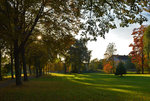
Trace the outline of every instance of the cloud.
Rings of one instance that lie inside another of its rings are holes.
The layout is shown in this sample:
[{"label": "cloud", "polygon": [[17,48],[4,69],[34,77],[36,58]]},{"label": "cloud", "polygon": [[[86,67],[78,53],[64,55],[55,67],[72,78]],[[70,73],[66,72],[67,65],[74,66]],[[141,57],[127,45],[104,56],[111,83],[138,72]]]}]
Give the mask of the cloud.
[{"label": "cloud", "polygon": [[[116,29],[110,30],[109,33],[108,33],[105,35],[106,39],[100,38],[98,38],[96,42],[88,42],[88,45],[87,45],[90,51],[91,49],[92,51],[92,59],[96,58],[101,59],[104,57],[104,54],[106,50],[108,44],[112,42],[114,42],[116,45],[117,50],[117,54],[124,55],[128,55],[129,53],[132,49],[133,48],[129,47],[130,43],[134,42],[133,41],[133,38],[131,34],[132,34],[133,29],[136,28],[140,27],[140,25],[138,24],[131,24],[133,25],[129,25],[129,27],[125,27],[123,28],[119,27]],[[147,25],[150,24],[150,18],[148,18],[148,22],[144,22],[143,25]],[[146,15],[146,17],[150,16],[150,12],[149,14],[146,12],[142,13]]]}]

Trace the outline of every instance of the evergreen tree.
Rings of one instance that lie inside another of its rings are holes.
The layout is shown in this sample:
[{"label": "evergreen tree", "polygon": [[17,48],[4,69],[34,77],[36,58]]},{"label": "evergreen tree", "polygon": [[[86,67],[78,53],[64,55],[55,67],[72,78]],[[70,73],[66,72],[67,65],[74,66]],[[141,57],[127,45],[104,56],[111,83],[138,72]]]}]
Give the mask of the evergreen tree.
[{"label": "evergreen tree", "polygon": [[126,74],[126,69],[123,62],[119,62],[118,66],[117,66],[115,75],[118,75],[123,76],[121,75]]}]

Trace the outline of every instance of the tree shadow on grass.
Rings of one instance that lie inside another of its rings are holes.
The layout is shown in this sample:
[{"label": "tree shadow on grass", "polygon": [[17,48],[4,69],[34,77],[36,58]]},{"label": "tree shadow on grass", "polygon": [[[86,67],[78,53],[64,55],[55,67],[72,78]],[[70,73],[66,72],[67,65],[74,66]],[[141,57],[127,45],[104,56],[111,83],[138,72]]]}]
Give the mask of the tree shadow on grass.
[{"label": "tree shadow on grass", "polygon": [[149,92],[149,77],[138,77],[132,76],[120,77],[112,75],[96,73],[89,73],[85,74],[78,74],[70,75],[60,74],[44,76],[39,78],[34,78],[30,81],[26,83],[21,87],[19,88],[15,86],[11,86],[0,90],[0,101],[36,101],[34,100],[41,101],[150,101]]},{"label": "tree shadow on grass", "polygon": [[104,74],[94,73],[91,73],[87,74],[81,74],[80,76],[80,73],[77,77],[73,77],[75,78],[70,80],[73,82],[74,82],[90,86],[96,89],[108,91],[112,93],[119,94],[119,95],[122,94],[128,94],[128,96],[132,95],[134,99],[135,98],[139,98],[137,97],[144,99],[144,98],[146,99],[150,99],[149,97],[150,93],[150,87],[149,83],[150,81],[150,77],[148,76],[135,75],[137,76],[133,75],[129,75],[129,76],[127,75],[123,77],[119,77],[119,76]]}]

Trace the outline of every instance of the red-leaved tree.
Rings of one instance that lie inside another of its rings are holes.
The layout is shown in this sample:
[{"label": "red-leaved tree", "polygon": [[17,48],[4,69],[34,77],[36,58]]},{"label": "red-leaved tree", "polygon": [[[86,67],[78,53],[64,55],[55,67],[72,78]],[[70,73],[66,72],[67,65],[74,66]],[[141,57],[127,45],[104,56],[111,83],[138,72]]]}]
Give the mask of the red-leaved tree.
[{"label": "red-leaved tree", "polygon": [[143,40],[144,32],[146,28],[146,26],[141,25],[141,27],[140,28],[136,28],[134,29],[132,34],[130,35],[133,35],[133,41],[135,41],[128,46],[133,48],[132,49],[132,50],[129,54],[131,57],[132,63],[136,64],[138,71],[142,70],[142,74],[144,74],[144,62],[145,58],[144,53],[144,47]]},{"label": "red-leaved tree", "polygon": [[112,62],[109,62],[105,63],[105,64],[103,69],[105,73],[113,73],[113,67],[111,63]]}]

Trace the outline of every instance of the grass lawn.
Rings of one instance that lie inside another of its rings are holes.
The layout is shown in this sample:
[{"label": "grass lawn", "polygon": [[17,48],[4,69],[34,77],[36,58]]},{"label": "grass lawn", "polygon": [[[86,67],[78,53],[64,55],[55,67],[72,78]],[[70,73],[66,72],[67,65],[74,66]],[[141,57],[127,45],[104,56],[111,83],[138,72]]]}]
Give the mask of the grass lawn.
[{"label": "grass lawn", "polygon": [[127,74],[126,76],[122,77],[106,74],[96,73],[76,74],[72,75],[66,74],[68,75],[53,73],[52,72],[51,76],[47,76],[36,79],[36,78],[24,83],[23,86],[17,87],[13,84],[10,86],[4,88],[0,88],[0,101],[150,101],[150,75],[147,74],[143,75],[137,74],[139,75],[133,74]]}]

